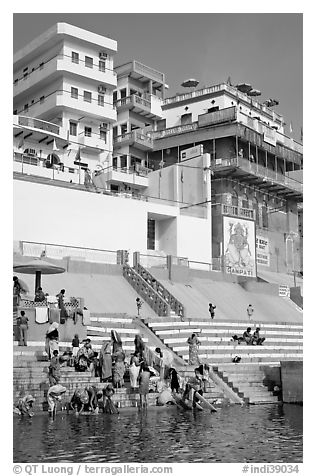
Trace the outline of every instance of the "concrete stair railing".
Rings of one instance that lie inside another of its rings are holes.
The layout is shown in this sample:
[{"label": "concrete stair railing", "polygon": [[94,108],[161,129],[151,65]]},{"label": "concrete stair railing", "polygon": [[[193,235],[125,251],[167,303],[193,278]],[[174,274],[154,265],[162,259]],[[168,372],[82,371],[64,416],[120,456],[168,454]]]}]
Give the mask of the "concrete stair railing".
[{"label": "concrete stair railing", "polygon": [[182,320],[185,315],[185,310],[183,304],[169,291],[146,269],[138,263],[134,266],[136,271],[150,287],[156,291],[163,300],[169,304],[170,308],[174,313],[174,315],[179,316]]},{"label": "concrete stair railing", "polygon": [[123,276],[128,282],[144,300],[156,313],[159,316],[170,316],[170,306],[147,282],[132,268],[128,265],[124,265],[123,270]]}]

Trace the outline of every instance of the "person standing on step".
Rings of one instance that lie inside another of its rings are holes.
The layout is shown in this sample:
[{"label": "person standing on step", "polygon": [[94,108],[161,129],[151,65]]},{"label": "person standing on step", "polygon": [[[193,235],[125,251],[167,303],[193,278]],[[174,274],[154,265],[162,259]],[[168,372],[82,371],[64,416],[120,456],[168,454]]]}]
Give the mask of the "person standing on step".
[{"label": "person standing on step", "polygon": [[67,310],[66,310],[64,301],[65,289],[61,289],[60,293],[56,296],[58,300],[58,308],[60,309],[60,313],[61,323],[64,323],[68,316]]},{"label": "person standing on step", "polygon": [[195,333],[194,333],[188,338],[187,342],[189,345],[189,364],[192,365],[200,365],[200,361],[198,353],[198,350],[200,343]]},{"label": "person standing on step", "polygon": [[249,321],[250,320],[252,320],[252,316],[254,312],[254,309],[252,305],[253,304],[249,304],[247,308],[247,313]]},{"label": "person standing on step", "polygon": [[216,306],[211,303],[209,303],[209,312],[212,320],[213,320],[215,316],[215,312]]},{"label": "person standing on step", "polygon": [[17,318],[17,323],[19,330],[19,346],[27,346],[27,337],[28,323],[28,319],[25,314],[25,311],[21,311],[21,315]]},{"label": "person standing on step", "polygon": [[107,341],[105,340],[100,350],[99,357],[99,362],[101,369],[101,382],[107,382],[112,376],[112,367],[111,346],[111,341]]},{"label": "person standing on step", "polygon": [[136,334],[135,337],[134,341],[135,349],[135,354],[138,353],[140,357],[141,361],[144,357],[145,345],[143,340],[140,334]]},{"label": "person standing on step", "polygon": [[59,354],[57,350],[53,350],[53,356],[50,362],[48,375],[49,379],[49,382],[50,386],[56,385],[59,383],[60,379],[60,367]]},{"label": "person standing on step", "polygon": [[53,355],[54,350],[60,351],[59,350],[59,334],[58,330],[59,324],[58,322],[52,322],[46,333],[46,338],[45,349],[48,355],[49,359],[51,359]]},{"label": "person standing on step", "polygon": [[136,303],[138,316],[140,316],[140,310],[143,304],[143,300],[142,302],[141,300],[138,296],[136,299]]}]

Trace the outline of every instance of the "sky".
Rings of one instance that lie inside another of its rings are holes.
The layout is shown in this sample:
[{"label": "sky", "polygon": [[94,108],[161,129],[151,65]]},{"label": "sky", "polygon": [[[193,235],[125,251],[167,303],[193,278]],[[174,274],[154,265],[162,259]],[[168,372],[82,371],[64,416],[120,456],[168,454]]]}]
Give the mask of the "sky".
[{"label": "sky", "polygon": [[245,81],[262,92],[261,100],[272,98],[278,99],[280,104],[274,109],[285,117],[286,133],[290,136],[289,127],[292,122],[293,138],[300,140],[303,121],[303,15],[298,13],[13,13],[13,48],[14,52],[56,23],[65,22],[114,39],[118,42],[118,52],[113,60],[116,65],[135,59],[166,74],[166,81],[169,86],[168,96],[185,91],[181,84],[186,78],[195,78],[200,82],[198,87],[207,86],[225,81],[230,77],[233,84]]}]

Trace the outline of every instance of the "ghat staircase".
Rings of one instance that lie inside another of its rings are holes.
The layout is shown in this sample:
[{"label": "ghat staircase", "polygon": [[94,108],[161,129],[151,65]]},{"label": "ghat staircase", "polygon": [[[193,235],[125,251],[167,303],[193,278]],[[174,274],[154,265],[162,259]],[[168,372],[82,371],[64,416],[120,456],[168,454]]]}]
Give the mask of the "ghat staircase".
[{"label": "ghat staircase", "polygon": [[[152,320],[148,319],[147,325],[161,340],[167,346],[187,363],[189,359],[187,339],[194,333],[198,335],[201,344],[199,348],[199,355],[201,362],[206,363],[212,368],[213,375],[217,376],[224,383],[240,398],[242,402],[255,404],[264,403],[276,403],[280,397],[280,379],[270,375],[273,367],[279,369],[281,361],[288,360],[302,361],[303,357],[303,331],[302,324],[286,323],[255,322],[244,321],[240,322],[232,321],[188,320],[181,322],[169,319]],[[258,325],[261,329],[260,336],[267,338],[262,346],[247,345],[243,343],[239,345],[232,342],[231,337],[236,334],[240,336],[248,326],[252,326],[252,332]],[[242,360],[238,363],[232,363],[232,359],[236,356],[240,356]],[[193,372],[194,367],[188,365],[181,370]]]}]

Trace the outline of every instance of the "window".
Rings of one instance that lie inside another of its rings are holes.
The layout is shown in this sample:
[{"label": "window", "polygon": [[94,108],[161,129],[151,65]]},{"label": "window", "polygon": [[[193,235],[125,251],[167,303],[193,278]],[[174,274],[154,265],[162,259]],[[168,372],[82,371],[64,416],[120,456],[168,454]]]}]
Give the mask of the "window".
[{"label": "window", "polygon": [[151,250],[155,250],[155,220],[151,219],[148,219],[147,222],[147,249]]},{"label": "window", "polygon": [[161,119],[163,120],[158,120],[157,123],[157,131],[160,131],[166,129],[166,119]]},{"label": "window", "polygon": [[207,110],[207,113],[210,113],[215,112],[219,110],[219,106],[214,106],[216,107],[212,107]]},{"label": "window", "polygon": [[41,96],[40,99],[40,103],[43,103],[45,99],[45,96]]},{"label": "window", "polygon": [[117,137],[118,135],[118,128],[119,127],[115,126],[113,128],[113,138]]},{"label": "window", "polygon": [[106,143],[106,139],[107,133],[105,130],[100,130],[100,139]]},{"label": "window", "polygon": [[102,95],[98,95],[98,105],[100,106],[104,106],[104,96]]},{"label": "window", "polygon": [[70,124],[70,128],[69,131],[70,135],[75,136],[77,136],[77,124],[76,122],[70,121],[69,126]]},{"label": "window", "polygon": [[190,113],[186,114],[183,114],[181,117],[181,125],[190,124],[192,123],[192,114]]},{"label": "window", "polygon": [[242,208],[249,208],[249,203],[247,195],[243,195],[241,200],[241,204]]},{"label": "window", "polygon": [[113,102],[114,104],[117,100],[117,91],[114,91],[113,94]]},{"label": "window", "polygon": [[25,104],[24,107],[24,111],[28,111],[28,106],[29,108],[28,104]]},{"label": "window", "polygon": [[124,136],[127,132],[127,124],[125,123],[126,124],[121,124],[121,135]]},{"label": "window", "polygon": [[78,64],[79,64],[79,55],[78,53],[73,51],[72,54],[72,62]]},{"label": "window", "polygon": [[91,103],[92,101],[92,93],[87,91],[84,91],[84,101],[89,102]]},{"label": "window", "polygon": [[87,137],[91,137],[92,135],[92,128],[90,127],[85,126],[84,131],[84,135]]},{"label": "window", "polygon": [[255,220],[256,226],[259,226],[260,221],[259,220],[259,213],[258,202],[256,198],[253,198],[252,201],[252,205],[254,212],[255,216]]},{"label": "window", "polygon": [[121,100],[122,99],[126,97],[126,88],[122,89],[120,91]]},{"label": "window", "polygon": [[238,195],[236,191],[233,191],[232,194],[232,206],[238,207]]},{"label": "window", "polygon": [[91,68],[93,68],[93,58],[86,56],[85,57],[85,66]]},{"label": "window", "polygon": [[78,99],[78,88],[72,87],[71,88],[71,97],[75,99]]},{"label": "window", "polygon": [[106,71],[106,65],[105,61],[99,61],[99,71],[104,72]]}]

